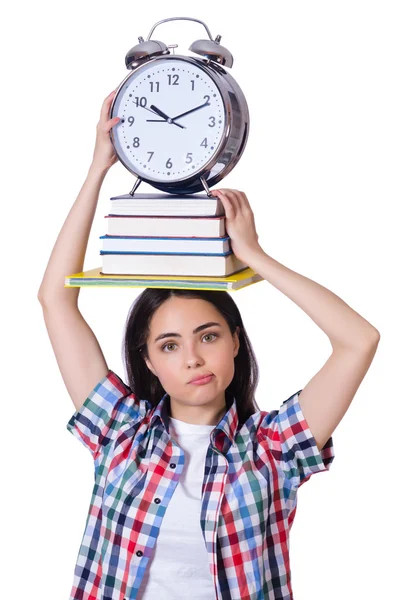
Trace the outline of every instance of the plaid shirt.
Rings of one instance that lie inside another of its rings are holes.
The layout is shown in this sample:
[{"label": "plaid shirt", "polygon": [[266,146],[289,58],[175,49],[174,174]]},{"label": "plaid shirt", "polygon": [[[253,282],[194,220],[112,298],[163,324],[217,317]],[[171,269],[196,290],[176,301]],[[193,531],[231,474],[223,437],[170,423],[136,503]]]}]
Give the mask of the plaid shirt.
[{"label": "plaid shirt", "polygon": [[[332,436],[320,452],[302,412],[299,402],[300,390],[283,402],[279,410],[255,412],[239,429],[235,398],[224,416],[211,432],[204,473],[200,525],[204,536],[196,542],[205,544],[208,554],[209,572],[213,579],[215,600],[293,600],[289,556],[289,532],[296,513],[298,488],[315,473],[328,470],[334,457]],[[135,600],[161,528],[162,519],[183,470],[185,452],[169,437],[167,393],[155,408],[146,400],[138,399],[115,373],[109,369],[108,374],[97,384],[79,410],[75,412],[67,424],[67,429],[91,452],[95,467],[95,481],[83,536],[78,554],[70,600]]]}]

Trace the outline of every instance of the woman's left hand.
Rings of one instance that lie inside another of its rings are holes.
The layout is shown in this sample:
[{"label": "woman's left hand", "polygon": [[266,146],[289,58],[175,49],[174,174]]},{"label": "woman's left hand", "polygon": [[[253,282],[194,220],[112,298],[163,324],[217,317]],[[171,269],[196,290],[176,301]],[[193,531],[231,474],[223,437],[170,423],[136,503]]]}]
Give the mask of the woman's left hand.
[{"label": "woman's left hand", "polygon": [[220,189],[218,190],[211,190],[211,194],[219,197],[225,209],[226,223],[226,231],[230,238],[232,251],[239,259],[248,264],[249,256],[254,252],[260,251],[264,252],[258,241],[258,236],[255,226],[254,216],[246,194],[237,190],[231,189]]}]

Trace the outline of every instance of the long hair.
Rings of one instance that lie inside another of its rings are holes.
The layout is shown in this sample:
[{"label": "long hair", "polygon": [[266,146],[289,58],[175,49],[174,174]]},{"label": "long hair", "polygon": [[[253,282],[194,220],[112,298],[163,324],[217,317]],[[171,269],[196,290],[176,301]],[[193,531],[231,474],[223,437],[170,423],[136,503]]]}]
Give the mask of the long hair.
[{"label": "long hair", "polygon": [[259,376],[258,364],[251,344],[247,334],[238,308],[234,301],[228,293],[223,291],[218,291],[146,288],[137,298],[130,308],[125,326],[122,351],[126,369],[129,387],[139,398],[149,400],[152,406],[156,406],[166,392],[158,379],[148,368],[144,359],[148,357],[147,342],[151,320],[156,310],[169,298],[173,296],[202,299],[212,303],[225,319],[232,335],[239,326],[239,340],[240,344],[238,354],[234,358],[235,370],[233,379],[225,391],[225,397],[228,408],[233,396],[235,396],[240,428],[251,415],[260,410],[255,400],[254,395]]}]

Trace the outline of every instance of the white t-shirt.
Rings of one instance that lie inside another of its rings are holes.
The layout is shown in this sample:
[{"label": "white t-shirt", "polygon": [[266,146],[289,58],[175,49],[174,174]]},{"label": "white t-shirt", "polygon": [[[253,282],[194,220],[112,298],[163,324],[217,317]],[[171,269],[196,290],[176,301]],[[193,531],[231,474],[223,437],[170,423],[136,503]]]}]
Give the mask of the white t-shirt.
[{"label": "white t-shirt", "polygon": [[203,485],[205,459],[210,440],[210,434],[215,426],[191,424],[169,417],[169,428],[171,437],[185,452],[185,462],[183,472],[165,513],[152,558],[148,564],[142,583],[137,596],[137,600],[185,600],[190,597],[199,600],[215,600],[215,585],[210,571],[209,558],[200,524],[202,483]]}]

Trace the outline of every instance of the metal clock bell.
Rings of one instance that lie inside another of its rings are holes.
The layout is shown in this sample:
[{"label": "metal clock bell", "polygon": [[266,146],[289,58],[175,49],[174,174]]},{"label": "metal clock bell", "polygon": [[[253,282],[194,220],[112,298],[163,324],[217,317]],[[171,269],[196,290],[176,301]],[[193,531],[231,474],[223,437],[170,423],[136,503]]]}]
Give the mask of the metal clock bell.
[{"label": "metal clock bell", "polygon": [[[139,36],[139,44],[130,49],[125,58],[126,67],[131,71],[117,89],[111,108],[111,118],[118,116],[121,120],[112,128],[110,136],[116,153],[120,161],[137,179],[130,193],[132,197],[143,180],[155,188],[173,194],[190,194],[204,190],[211,197],[210,188],[224,178],[238,162],[246,145],[249,129],[249,114],[247,102],[239,85],[226,69],[233,66],[233,58],[230,52],[220,44],[221,35],[213,39],[207,26],[200,20],[187,17],[174,17],[160,21],[153,26],[146,41]],[[169,45],[151,38],[154,29],[162,23],[173,20],[188,20],[202,23],[210,39],[201,39],[192,43],[189,50],[201,57],[170,54],[178,45]]]}]

